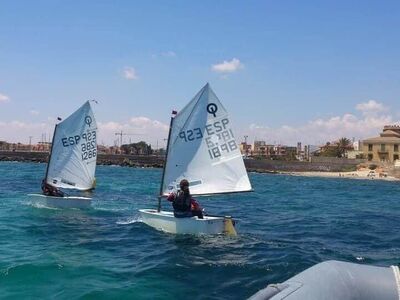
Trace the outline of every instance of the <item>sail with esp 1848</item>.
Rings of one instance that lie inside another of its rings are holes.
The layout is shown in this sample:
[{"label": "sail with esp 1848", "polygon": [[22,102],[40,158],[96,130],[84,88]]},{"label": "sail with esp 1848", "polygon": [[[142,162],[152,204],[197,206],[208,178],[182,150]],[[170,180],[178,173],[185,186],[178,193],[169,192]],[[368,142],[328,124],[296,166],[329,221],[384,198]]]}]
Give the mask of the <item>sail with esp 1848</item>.
[{"label": "sail with esp 1848", "polygon": [[143,209],[139,210],[144,223],[157,229],[171,233],[184,234],[217,234],[221,233],[236,234],[234,223],[230,217],[205,215],[203,219],[195,216],[186,218],[175,218],[172,212],[162,211],[160,199],[179,189],[180,180],[186,179],[189,183],[190,193],[194,195],[208,195],[251,191],[252,189],[240,150],[233,133],[231,121],[228,113],[209,85],[207,83],[194,98],[178,113],[173,112],[171,120],[168,141],[166,159],[161,182],[158,209]]},{"label": "sail with esp 1848", "polygon": [[171,130],[171,139],[169,143],[164,179],[162,183],[162,194],[167,195],[173,190],[179,187],[180,180],[187,179],[190,184],[191,194],[196,195],[227,193],[248,191],[252,190],[240,150],[234,136],[230,116],[209,85],[208,83],[173,119]]}]

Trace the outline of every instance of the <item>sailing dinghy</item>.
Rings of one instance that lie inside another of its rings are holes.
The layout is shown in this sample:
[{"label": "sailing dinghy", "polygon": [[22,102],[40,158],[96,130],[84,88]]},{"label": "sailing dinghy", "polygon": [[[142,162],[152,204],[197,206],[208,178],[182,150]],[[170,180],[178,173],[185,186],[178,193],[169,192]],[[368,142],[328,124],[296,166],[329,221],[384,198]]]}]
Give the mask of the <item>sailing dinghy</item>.
[{"label": "sailing dinghy", "polygon": [[[94,189],[95,185],[95,174],[97,154],[97,126],[91,106],[90,101],[88,101],[67,118],[55,126],[49,159],[47,166],[44,182],[52,187],[70,190],[87,191]],[[91,198],[85,197],[71,196],[64,192],[64,197],[49,196],[42,194],[30,194],[31,196],[44,197],[48,205],[60,207],[75,207],[82,208],[90,206],[90,202]]]},{"label": "sailing dinghy", "polygon": [[208,83],[200,91],[179,113],[173,112],[171,119],[167,147],[166,162],[164,166],[161,184],[158,209],[143,209],[139,210],[143,222],[152,227],[169,233],[180,234],[213,234],[230,233],[235,234],[234,223],[230,217],[216,216],[204,216],[203,220],[197,217],[185,218],[175,218],[172,212],[163,211],[160,209],[161,199],[179,188],[179,182],[183,179],[188,179],[191,195],[197,196],[251,191],[252,189],[244,164],[242,156],[233,134],[230,117]]}]

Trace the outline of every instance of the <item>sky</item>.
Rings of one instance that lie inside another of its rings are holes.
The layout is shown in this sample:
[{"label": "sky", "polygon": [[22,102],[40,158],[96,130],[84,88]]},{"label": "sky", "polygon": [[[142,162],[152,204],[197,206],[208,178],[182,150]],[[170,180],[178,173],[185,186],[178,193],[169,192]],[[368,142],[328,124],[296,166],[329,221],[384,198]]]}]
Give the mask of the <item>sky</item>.
[{"label": "sky", "polygon": [[400,119],[400,1],[290,1],[130,1],[126,0],[114,1],[27,1],[1,0],[0,5],[0,140],[28,143],[31,135],[32,144],[51,137],[57,117],[65,118],[90,98],[98,101],[94,108],[99,130],[99,144],[114,145],[120,138],[114,134],[122,130],[125,134],[123,143],[144,140],[159,148],[165,146],[171,109],[182,109],[205,84],[209,83],[230,114],[238,143],[248,136],[248,141],[264,140],[272,144],[321,144],[344,137],[356,140],[378,135],[385,124],[398,124]]}]

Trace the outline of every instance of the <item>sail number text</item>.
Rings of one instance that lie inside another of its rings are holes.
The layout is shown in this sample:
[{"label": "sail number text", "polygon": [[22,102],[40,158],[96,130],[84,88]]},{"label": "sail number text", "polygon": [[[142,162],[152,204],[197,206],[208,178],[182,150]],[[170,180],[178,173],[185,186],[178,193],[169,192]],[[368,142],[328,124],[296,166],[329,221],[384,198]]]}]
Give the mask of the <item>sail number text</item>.
[{"label": "sail number text", "polygon": [[212,159],[217,158],[221,156],[225,153],[228,153],[237,149],[238,148],[232,131],[228,126],[229,122],[229,118],[225,118],[220,121],[217,121],[207,125],[203,128],[196,128],[183,131],[179,132],[179,137],[185,142],[190,142],[199,139],[204,139],[206,143],[211,160]]},{"label": "sail number text", "polygon": [[66,147],[72,146],[80,144],[81,148],[82,154],[81,153],[82,160],[87,160],[96,157],[97,153],[96,132],[97,131],[88,131],[88,132],[78,135],[67,137],[61,139],[63,146]]}]

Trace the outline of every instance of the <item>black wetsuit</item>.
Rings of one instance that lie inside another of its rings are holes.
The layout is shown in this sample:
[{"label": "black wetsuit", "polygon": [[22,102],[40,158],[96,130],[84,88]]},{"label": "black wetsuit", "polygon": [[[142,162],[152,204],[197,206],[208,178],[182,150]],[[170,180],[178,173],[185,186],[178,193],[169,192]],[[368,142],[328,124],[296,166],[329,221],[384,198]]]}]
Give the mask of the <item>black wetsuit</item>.
[{"label": "black wetsuit", "polygon": [[185,194],[184,192],[180,191],[174,198],[172,203],[174,210],[174,216],[178,218],[188,217],[192,217],[193,216],[191,210],[191,198],[190,194]]},{"label": "black wetsuit", "polygon": [[48,196],[59,197],[64,197],[64,193],[60,190],[54,187],[49,184],[45,183],[46,182],[42,181],[42,185],[41,187],[44,195]]}]

